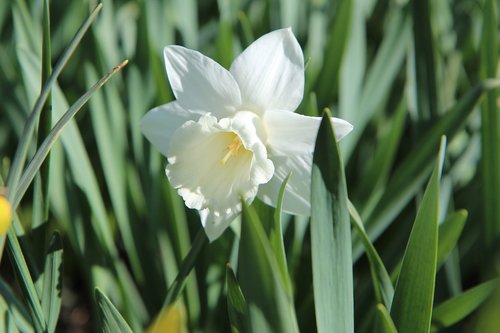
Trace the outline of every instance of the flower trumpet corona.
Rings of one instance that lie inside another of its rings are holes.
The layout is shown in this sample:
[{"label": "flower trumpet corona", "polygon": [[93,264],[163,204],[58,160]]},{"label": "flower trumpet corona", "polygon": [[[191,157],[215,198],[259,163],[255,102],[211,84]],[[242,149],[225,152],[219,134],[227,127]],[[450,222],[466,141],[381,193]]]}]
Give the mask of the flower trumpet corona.
[{"label": "flower trumpet corona", "polygon": [[[152,109],[144,116],[141,125],[144,134],[168,159],[166,174],[171,184],[183,198],[187,207],[198,210],[208,238],[212,241],[219,237],[241,210],[241,200],[250,203],[256,196],[269,205],[276,206],[280,187],[290,172],[282,207],[285,212],[301,215],[310,215],[310,178],[315,140],[321,119],[294,113],[302,99],[304,87],[304,61],[302,51],[291,29],[282,29],[264,35],[253,43],[236,58],[228,71],[211,59],[196,51],[177,46],[166,46],[164,55],[167,73],[176,101]],[[350,132],[353,127],[347,122],[337,118],[331,118],[338,140]]]}]

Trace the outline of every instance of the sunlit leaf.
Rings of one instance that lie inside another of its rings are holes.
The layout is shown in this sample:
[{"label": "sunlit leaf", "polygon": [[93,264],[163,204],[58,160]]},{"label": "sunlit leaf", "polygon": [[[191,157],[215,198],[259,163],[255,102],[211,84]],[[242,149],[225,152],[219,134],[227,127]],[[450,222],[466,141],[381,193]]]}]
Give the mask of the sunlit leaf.
[{"label": "sunlit leaf", "polygon": [[316,141],[312,170],[311,209],[311,241],[314,295],[318,332],[354,332],[353,289],[353,282],[350,223],[347,205],[347,191],[343,165],[331,123],[328,111],[323,116]]}]

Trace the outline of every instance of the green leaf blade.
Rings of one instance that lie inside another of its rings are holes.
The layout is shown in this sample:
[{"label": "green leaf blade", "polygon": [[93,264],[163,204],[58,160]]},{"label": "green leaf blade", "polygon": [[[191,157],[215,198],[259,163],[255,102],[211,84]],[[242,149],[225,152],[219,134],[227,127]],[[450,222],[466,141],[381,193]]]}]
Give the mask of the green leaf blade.
[{"label": "green leaf blade", "polygon": [[[22,332],[30,333],[34,331],[29,316],[28,312],[25,308],[23,303],[18,300],[14,292],[6,282],[0,277],[0,308],[4,307],[6,312],[10,313],[10,320],[12,320],[15,325],[11,325],[18,328]],[[6,321],[5,326],[7,326],[7,316],[4,317]],[[3,327],[0,319],[0,329]]]},{"label": "green leaf blade", "polygon": [[241,237],[239,247],[238,264],[238,279],[248,305],[249,325],[245,331],[252,332],[262,332],[263,329],[275,332],[298,332],[298,328],[293,301],[287,294],[280,273],[277,262],[270,243],[260,220],[254,209],[243,203],[243,210],[241,228]]},{"label": "green leaf blade", "polygon": [[274,223],[271,228],[269,237],[270,243],[278,264],[280,271],[282,280],[286,291],[290,298],[293,294],[292,287],[288,270],[282,230],[281,213],[282,205],[286,187],[291,174],[289,174],[285,179],[281,187],[279,192],[277,206],[274,212],[273,221]]},{"label": "green leaf blade", "polygon": [[499,279],[494,279],[483,283],[468,290],[436,306],[433,312],[432,319],[432,325],[436,330],[444,327],[448,327],[460,321],[472,312],[484,302],[491,294],[498,285]]},{"label": "green leaf blade", "polygon": [[[37,121],[48,97],[52,88],[52,85],[56,82],[58,77],[69,60],[86,32],[97,16],[103,5],[99,3],[77,32],[75,36],[61,57],[61,59],[56,65],[48,80],[44,85],[40,94],[37,99],[29,118],[29,119],[25,125],[20,143],[17,148],[11,169],[9,171],[9,175],[7,180],[8,186],[12,191],[13,194],[15,189],[16,191],[22,173],[32,135]],[[13,196],[8,198],[12,200]]]},{"label": "green leaf blade", "polygon": [[36,331],[44,331],[46,328],[46,322],[42,308],[39,300],[39,296],[37,292],[20,245],[17,237],[13,228],[11,228],[8,233],[8,248],[14,270],[16,273],[18,281],[24,296],[26,299],[33,325]]},{"label": "green leaf blade", "polygon": [[62,280],[63,258],[63,250],[62,241],[60,235],[56,231],[53,235],[49,243],[45,264],[42,296],[41,300],[41,304],[47,323],[47,332],[55,332],[56,327],[60,312],[62,297]]},{"label": "green leaf blade", "polygon": [[370,269],[372,277],[372,281],[374,288],[376,300],[386,309],[390,309],[394,293],[394,288],[389,274],[373,244],[366,233],[359,215],[352,204],[348,201],[348,209],[349,209],[354,228],[361,238],[370,264]]},{"label": "green leaf blade", "polygon": [[392,319],[386,307],[382,304],[377,304],[376,309],[377,316],[378,320],[378,324],[379,332],[386,333],[396,333],[398,332]]},{"label": "green leaf blade", "polygon": [[434,293],[437,259],[438,237],[438,215],[439,209],[440,177],[444,155],[445,139],[443,138],[441,144],[438,160],[425,192],[415,220],[405,252],[401,269],[395,291],[394,298],[391,309],[391,314],[399,332],[429,332],[430,328]]},{"label": "green leaf blade", "polygon": [[128,333],[132,333],[131,329],[123,317],[116,308],[106,295],[97,287],[95,290],[95,296],[98,308],[100,318],[102,333],[112,333],[117,332]]},{"label": "green leaf blade", "polygon": [[350,223],[347,205],[347,191],[343,165],[339,153],[330,119],[329,114],[324,114],[319,130],[313,159],[311,201],[311,242],[313,277],[313,284],[318,332],[354,332],[353,285]]},{"label": "green leaf blade", "polygon": [[[372,241],[377,239],[399,213],[415,195],[422,186],[432,166],[433,150],[439,143],[442,135],[446,135],[450,140],[464,125],[468,117],[484,93],[500,86],[500,80],[486,80],[479,83],[471,89],[447,112],[434,123],[429,130],[423,133],[418,144],[399,165],[390,178],[385,191],[370,210],[370,214],[364,214],[364,207],[359,208],[366,224],[366,231]],[[355,239],[353,249],[353,257],[357,260],[362,253],[362,245],[359,239]]]},{"label": "green leaf blade", "polygon": [[437,264],[438,269],[442,265],[447,257],[455,247],[462,232],[466,222],[468,215],[467,210],[458,210],[449,216],[444,222],[439,225],[438,247]]},{"label": "green leaf blade", "polygon": [[226,266],[226,270],[227,298],[228,312],[231,329],[232,333],[240,332],[244,332],[246,320],[248,320],[247,311],[247,304],[241,289],[234,273],[232,269],[229,264]]},{"label": "green leaf blade", "polygon": [[[485,98],[482,102],[481,107],[481,114],[482,122],[481,133],[482,161],[481,165],[482,169],[483,185],[483,207],[485,216],[484,233],[489,245],[500,236],[500,211],[498,208],[498,199],[500,195],[500,156],[500,117],[497,104],[498,89],[487,91]],[[487,0],[484,5],[483,16],[483,29],[481,39],[481,43],[480,58],[481,62],[480,71],[481,77],[484,79],[497,77],[498,50],[497,33],[497,28],[498,22],[496,1],[492,0]]]},{"label": "green leaf blade", "polygon": [[416,89],[418,113],[421,119],[432,119],[438,115],[438,105],[436,75],[436,69],[434,49],[434,43],[431,22],[431,1],[427,0],[421,0],[419,1],[412,1],[413,23],[414,59],[416,78],[415,90]]}]

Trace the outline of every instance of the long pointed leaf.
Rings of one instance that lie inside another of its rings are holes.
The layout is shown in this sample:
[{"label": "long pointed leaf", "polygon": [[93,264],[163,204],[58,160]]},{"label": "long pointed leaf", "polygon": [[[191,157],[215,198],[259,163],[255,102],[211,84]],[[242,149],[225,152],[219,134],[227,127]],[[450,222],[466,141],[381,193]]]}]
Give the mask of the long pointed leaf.
[{"label": "long pointed leaf", "polygon": [[[500,209],[498,209],[500,194],[500,116],[497,103],[498,93],[498,89],[494,89],[487,93],[481,105],[482,126],[481,130],[482,146],[482,159],[483,195],[483,204],[485,216],[484,234],[490,244],[500,236]],[[481,44],[481,74],[482,78],[488,78],[497,77],[498,52],[497,31],[498,20],[497,11],[497,1],[493,0],[487,0],[484,5],[483,30]]]},{"label": "long pointed leaf", "polygon": [[376,309],[380,331],[382,333],[396,333],[398,332],[392,319],[386,307],[382,304],[377,304]]},{"label": "long pointed leaf", "polygon": [[[474,107],[486,91],[500,87],[500,80],[485,80],[474,87],[455,104],[447,113],[437,120],[432,127],[421,135],[421,141],[407,156],[393,173],[384,193],[373,208],[366,212],[360,206],[360,212],[365,222],[367,233],[373,242],[387,227],[390,223],[415,195],[422,186],[426,176],[431,170],[433,155],[433,148],[439,144],[441,136],[446,135],[450,140],[464,124],[467,118],[474,109]],[[353,257],[357,260],[361,254],[363,246],[359,239],[354,238]]]},{"label": "long pointed leaf", "polygon": [[[8,182],[8,186],[12,191],[12,196],[13,196],[19,180],[25,162],[28,149],[34,129],[39,117],[41,111],[49,95],[53,85],[56,81],[68,61],[88,29],[95,19],[102,8],[102,3],[99,3],[77,32],[75,36],[64,52],[61,58],[56,65],[48,80],[44,85],[27,122],[24,127],[22,136],[13,161],[12,166],[9,171]],[[8,198],[13,199],[13,197]]]},{"label": "long pointed leaf", "polygon": [[[51,56],[50,20],[50,5],[48,0],[44,0],[43,5],[43,27],[42,62],[42,69],[41,78],[42,84],[47,81],[52,71]],[[48,190],[49,182],[50,159],[47,159],[40,169],[42,201],[42,221],[46,221],[48,218],[49,202]],[[48,101],[45,105],[40,115],[38,137],[37,141],[40,142],[48,135],[52,126],[52,105],[50,95],[47,98]]]},{"label": "long pointed leaf", "polygon": [[194,266],[196,259],[207,240],[203,229],[200,229],[195,237],[193,241],[192,246],[182,263],[177,276],[169,288],[163,305],[165,307],[173,303],[179,296],[185,286],[186,280]]},{"label": "long pointed leaf", "polygon": [[380,257],[365,231],[360,217],[351,202],[348,202],[348,206],[354,227],[361,238],[370,264],[370,269],[377,302],[383,304],[386,309],[390,309],[394,293],[394,287],[390,277]]},{"label": "long pointed leaf", "polygon": [[290,176],[290,173],[285,179],[280,189],[279,194],[277,206],[274,213],[274,223],[271,228],[269,236],[271,245],[276,258],[278,264],[285,289],[290,298],[293,296],[292,291],[292,287],[288,270],[286,256],[285,252],[281,219],[281,209],[283,200],[285,193],[285,189]]},{"label": "long pointed leaf", "polygon": [[114,333],[118,332],[125,333],[132,333],[131,329],[123,317],[112,303],[105,294],[101,292],[99,288],[95,288],[95,296],[99,312],[100,319],[101,323],[102,333]]},{"label": "long pointed leaf", "polygon": [[51,148],[60,135],[62,131],[68,123],[90,98],[95,91],[103,86],[109,79],[126,65],[128,61],[124,61],[124,62],[115,67],[112,71],[108,73],[95,83],[93,87],[78,99],[65,113],[52,129],[50,133],[41,145],[23,173],[18,185],[12,205],[15,210],[32,181],[35,175],[38,171],[41,165],[47,156]]},{"label": "long pointed leaf", "polygon": [[239,246],[238,267],[238,279],[247,303],[250,320],[245,331],[258,332],[265,328],[275,332],[299,332],[292,300],[286,293],[281,277],[276,259],[273,253],[272,248],[259,218],[254,209],[243,203],[243,211],[241,227],[241,237]]},{"label": "long pointed leaf", "polygon": [[448,327],[458,322],[474,311],[477,308],[487,299],[498,285],[499,279],[495,279],[483,283],[468,290],[436,306],[433,312],[432,323],[434,329],[439,329],[444,327]]},{"label": "long pointed leaf", "polygon": [[459,210],[448,217],[444,222],[439,225],[438,249],[437,260],[437,264],[438,270],[443,263],[446,258],[455,247],[462,232],[468,215],[467,211],[463,210]]},{"label": "long pointed leaf", "polygon": [[14,293],[4,280],[0,278],[0,294],[8,307],[8,311],[9,311],[16,326],[23,332],[29,333],[34,332],[34,330],[29,319],[28,313],[24,306],[16,297]]},{"label": "long pointed leaf", "polygon": [[22,251],[19,242],[15,233],[14,228],[11,228],[8,233],[8,246],[10,258],[14,269],[18,277],[18,281],[22,291],[27,301],[32,321],[36,331],[44,331],[46,328],[46,324],[44,314],[40,303],[39,298]]},{"label": "long pointed leaf", "polygon": [[231,329],[232,333],[240,332],[244,332],[245,326],[245,321],[249,319],[247,312],[247,304],[241,289],[233,271],[229,264],[226,267],[227,300],[228,312]]},{"label": "long pointed leaf", "polygon": [[417,99],[418,112],[421,119],[431,119],[437,116],[438,112],[437,86],[436,81],[436,66],[435,61],[433,36],[431,22],[431,0],[417,0],[412,2],[413,21],[414,59],[416,82],[415,86]]},{"label": "long pointed leaf", "polygon": [[313,159],[311,199],[311,242],[314,295],[318,332],[354,332],[353,287],[350,222],[347,205],[347,191],[343,165],[331,123],[328,111],[323,116],[316,141],[316,145]]},{"label": "long pointed leaf", "polygon": [[433,305],[437,258],[438,236],[438,220],[440,188],[440,178],[445,150],[445,138],[443,137],[436,165],[425,192],[415,220],[405,252],[401,269],[395,291],[391,312],[395,324],[399,332],[429,332]]},{"label": "long pointed leaf", "polygon": [[41,303],[47,323],[47,332],[54,332],[58,321],[60,310],[62,297],[62,278],[63,252],[62,241],[58,233],[54,233],[49,243],[46,259],[43,280],[43,289]]}]

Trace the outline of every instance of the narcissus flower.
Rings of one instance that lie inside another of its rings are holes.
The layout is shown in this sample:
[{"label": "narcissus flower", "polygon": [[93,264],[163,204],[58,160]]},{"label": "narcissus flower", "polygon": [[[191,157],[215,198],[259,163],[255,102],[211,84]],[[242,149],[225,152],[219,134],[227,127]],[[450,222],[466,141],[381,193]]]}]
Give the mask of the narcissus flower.
[{"label": "narcissus flower", "polygon": [[[212,241],[221,235],[231,222],[241,211],[241,200],[251,203],[256,196],[269,205],[276,205],[280,186],[290,172],[282,209],[291,214],[310,215],[310,183],[313,150],[320,121],[320,117],[309,117],[294,113],[303,97],[304,83],[304,61],[302,51],[291,29],[282,29],[264,35],[249,46],[233,63],[228,71],[211,59],[196,51],[177,46],[166,46],[164,53],[167,73],[176,101],[154,108],[145,115],[141,124],[143,133],[168,159],[166,173],[171,184],[183,198],[187,207],[198,210],[208,238]],[[337,118],[331,118],[338,141],[353,128],[348,122]]]}]

